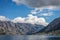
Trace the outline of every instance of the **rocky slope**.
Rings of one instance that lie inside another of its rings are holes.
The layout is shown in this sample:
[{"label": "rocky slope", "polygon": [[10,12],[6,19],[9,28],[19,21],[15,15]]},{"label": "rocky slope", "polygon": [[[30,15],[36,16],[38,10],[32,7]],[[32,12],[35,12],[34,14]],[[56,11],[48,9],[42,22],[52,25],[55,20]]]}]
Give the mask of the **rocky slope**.
[{"label": "rocky slope", "polygon": [[10,21],[0,21],[0,34],[18,34],[23,35],[35,33],[39,31],[43,28],[44,28],[44,26],[35,24],[33,25],[34,24],[22,23],[14,23]]}]

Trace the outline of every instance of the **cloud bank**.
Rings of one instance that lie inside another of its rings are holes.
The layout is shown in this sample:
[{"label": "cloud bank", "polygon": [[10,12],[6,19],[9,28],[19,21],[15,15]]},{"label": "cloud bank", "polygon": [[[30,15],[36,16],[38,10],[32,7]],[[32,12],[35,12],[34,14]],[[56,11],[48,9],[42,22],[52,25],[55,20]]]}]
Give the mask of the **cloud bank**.
[{"label": "cloud bank", "polygon": [[41,17],[39,18],[36,16],[30,15],[29,13],[28,17],[24,18],[20,17],[17,17],[12,20],[10,20],[4,16],[0,16],[0,21],[10,21],[16,23],[25,23],[36,24],[40,25],[47,26],[48,24],[45,19]]},{"label": "cloud bank", "polygon": [[45,13],[39,15],[41,16],[50,16],[54,15],[54,14],[50,12],[51,13]]},{"label": "cloud bank", "polygon": [[22,4],[32,7],[38,7],[49,6],[59,6],[60,4],[60,0],[11,0],[17,4]]},{"label": "cloud bank", "polygon": [[0,20],[3,21],[10,21],[10,19],[8,19],[8,18],[4,16],[0,16]]},{"label": "cloud bank", "polygon": [[55,15],[54,11],[59,10],[56,6],[51,7],[53,6],[47,6],[45,7],[35,8],[35,9],[31,11],[31,15],[34,15],[47,17],[50,16],[48,17],[53,16]]},{"label": "cloud bank", "polygon": [[[55,10],[60,8],[57,8],[57,6],[59,6],[60,5],[60,0],[11,0],[16,3],[18,6],[19,4],[23,4],[29,6],[29,7],[34,7],[35,9],[31,11],[31,14],[28,15],[28,16],[23,18],[22,17],[16,17],[16,18],[14,18],[13,20],[10,20],[15,23],[31,23],[31,24],[39,24],[39,25],[44,25],[45,26],[49,24],[46,22],[45,18],[42,17],[38,17],[38,16],[53,16],[55,14],[51,10]],[[6,17],[5,18],[1,18],[1,19],[5,19],[6,20],[7,18]],[[46,10],[45,12],[44,10]],[[37,14],[39,14],[37,15]],[[46,10],[47,9],[47,10]],[[48,11],[47,10],[48,10]],[[35,16],[34,16],[35,15]]]}]

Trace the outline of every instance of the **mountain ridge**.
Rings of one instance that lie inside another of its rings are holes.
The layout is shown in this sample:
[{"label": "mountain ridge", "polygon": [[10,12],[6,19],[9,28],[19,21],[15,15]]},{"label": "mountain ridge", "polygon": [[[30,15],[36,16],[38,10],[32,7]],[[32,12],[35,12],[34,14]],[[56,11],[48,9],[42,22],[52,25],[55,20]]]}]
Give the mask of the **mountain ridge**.
[{"label": "mountain ridge", "polygon": [[35,24],[33,25],[34,24],[22,23],[14,23],[10,21],[0,21],[0,34],[19,34],[23,35],[35,33],[42,29],[44,26]]},{"label": "mountain ridge", "polygon": [[26,35],[30,35],[34,34],[32,35],[37,34],[51,34],[49,33],[53,34],[51,33],[57,33],[55,32],[60,33],[60,17],[55,19],[54,19],[51,23],[46,26],[39,25],[35,24],[23,23],[14,23],[10,21],[0,21],[0,34],[13,34],[14,35],[15,34]]},{"label": "mountain ridge", "polygon": [[54,35],[57,31],[59,35],[60,31],[60,17],[55,19],[52,21],[52,22],[47,25],[48,26],[44,28],[38,32],[36,33],[38,34],[42,33],[41,34],[43,33],[44,34],[51,34],[49,33],[53,34],[54,32]]}]

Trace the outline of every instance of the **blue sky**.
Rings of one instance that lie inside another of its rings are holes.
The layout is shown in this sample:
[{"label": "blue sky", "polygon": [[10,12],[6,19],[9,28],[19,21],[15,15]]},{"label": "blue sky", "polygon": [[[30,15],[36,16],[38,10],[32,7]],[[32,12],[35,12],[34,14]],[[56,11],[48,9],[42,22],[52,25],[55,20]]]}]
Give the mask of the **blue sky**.
[{"label": "blue sky", "polygon": [[[29,14],[30,14],[33,9],[34,11],[34,8],[32,8],[23,4],[18,5],[15,3],[11,1],[13,0],[0,0],[0,16],[5,16],[9,18],[9,19],[13,19],[17,17],[27,17],[28,15]],[[60,17],[60,10],[58,9],[59,10],[56,9],[54,10],[50,10],[52,11],[54,15],[50,16],[38,16],[38,14],[33,14],[36,16],[45,18],[47,22],[51,22],[53,20],[58,17]],[[44,9],[46,12],[45,13],[48,12],[46,11],[48,10]],[[42,14],[44,14],[43,12],[45,11],[42,11]]]},{"label": "blue sky", "polygon": [[14,18],[19,16],[23,17],[27,16],[27,15],[31,10],[31,8],[26,7],[28,6],[22,5],[16,5],[16,4],[11,1],[13,0],[0,0],[0,15],[3,15],[10,18]]}]

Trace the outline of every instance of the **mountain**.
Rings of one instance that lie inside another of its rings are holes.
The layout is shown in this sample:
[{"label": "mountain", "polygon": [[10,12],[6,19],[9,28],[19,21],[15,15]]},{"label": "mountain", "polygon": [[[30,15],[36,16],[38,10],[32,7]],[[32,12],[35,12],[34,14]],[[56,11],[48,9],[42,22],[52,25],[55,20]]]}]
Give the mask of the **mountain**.
[{"label": "mountain", "polygon": [[60,17],[55,19],[52,21],[52,22],[45,27],[45,26],[35,24],[23,23],[14,23],[10,21],[0,21],[0,34],[13,34],[14,36],[14,34],[27,35],[34,34],[32,35],[37,34],[60,34]]},{"label": "mountain", "polygon": [[23,23],[14,23],[10,21],[0,21],[0,34],[16,34],[25,35],[35,33],[39,31],[44,28],[44,26],[35,24]]},{"label": "mountain", "polygon": [[45,33],[51,34],[49,33],[53,34],[57,34],[56,33],[60,34],[60,17],[55,19],[49,24],[49,25],[38,32],[36,33],[41,34],[39,33],[47,34]]}]

